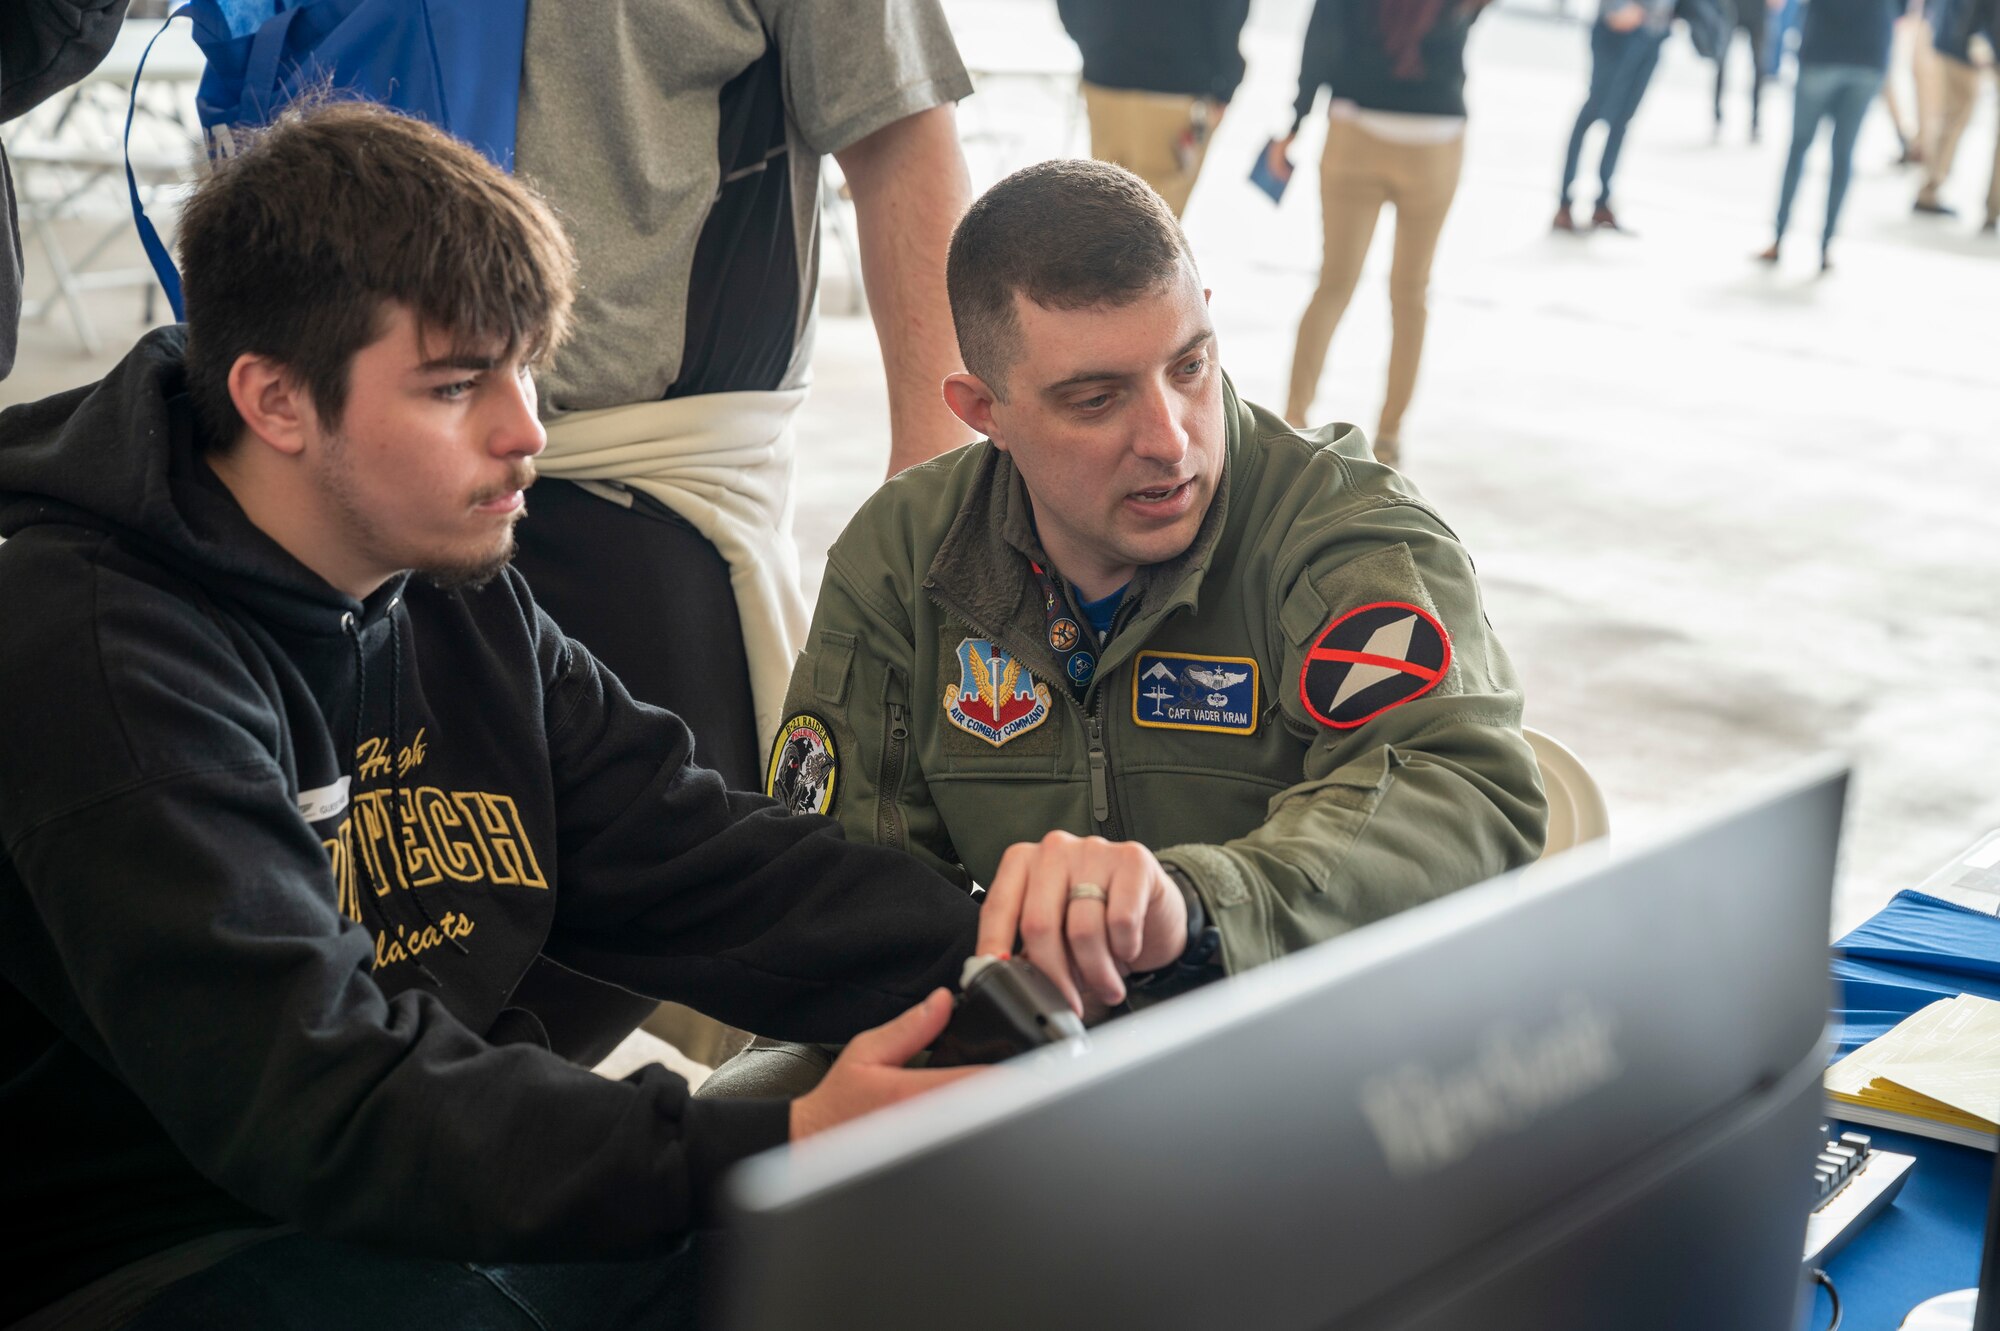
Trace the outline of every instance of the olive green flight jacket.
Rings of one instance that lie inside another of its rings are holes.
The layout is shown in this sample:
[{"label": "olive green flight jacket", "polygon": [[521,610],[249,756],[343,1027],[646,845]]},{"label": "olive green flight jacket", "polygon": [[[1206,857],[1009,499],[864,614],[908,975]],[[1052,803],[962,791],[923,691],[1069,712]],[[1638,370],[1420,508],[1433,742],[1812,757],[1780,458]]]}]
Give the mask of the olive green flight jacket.
[{"label": "olive green flight jacket", "polygon": [[[851,837],[899,846],[966,884],[989,882],[1006,847],[1057,830],[1142,842],[1193,883],[1220,935],[1224,969],[1238,971],[1534,860],[1544,843],[1546,808],[1536,762],[1520,731],[1520,685],[1485,617],[1472,561],[1456,537],[1405,478],[1372,460],[1361,432],[1344,424],[1300,434],[1226,387],[1224,479],[1189,550],[1134,577],[1083,699],[1073,695],[1031,559],[1049,567],[1035,535],[1027,492],[1010,458],[983,440],[898,475],[868,500],[832,548],[810,634],[793,675],[766,786],[840,818]],[[1330,725],[1345,718],[1301,684],[1309,651],[1342,615],[1389,602],[1426,613],[1448,639],[1448,666],[1427,691],[1353,724]],[[1215,694],[1175,677],[1191,669],[1228,684]],[[800,798],[800,744],[813,751]],[[1053,612],[1083,622],[1072,603]]]}]

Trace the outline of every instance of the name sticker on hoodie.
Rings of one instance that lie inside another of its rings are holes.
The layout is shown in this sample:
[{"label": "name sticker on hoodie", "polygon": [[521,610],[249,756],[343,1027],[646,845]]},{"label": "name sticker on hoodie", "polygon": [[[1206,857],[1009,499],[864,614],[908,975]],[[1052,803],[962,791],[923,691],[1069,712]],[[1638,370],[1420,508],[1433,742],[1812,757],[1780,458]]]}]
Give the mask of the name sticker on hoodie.
[{"label": "name sticker on hoodie", "polygon": [[350,776],[342,776],[332,784],[310,790],[301,791],[297,797],[297,805],[302,817],[310,824],[334,817],[345,811],[349,805]]}]

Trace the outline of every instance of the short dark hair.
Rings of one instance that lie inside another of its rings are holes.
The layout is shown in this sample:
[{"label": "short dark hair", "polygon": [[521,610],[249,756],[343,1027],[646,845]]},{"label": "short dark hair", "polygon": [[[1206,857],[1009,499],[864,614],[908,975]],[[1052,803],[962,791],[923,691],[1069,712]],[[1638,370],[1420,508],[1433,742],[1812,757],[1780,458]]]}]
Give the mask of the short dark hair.
[{"label": "short dark hair", "polygon": [[567,335],[575,278],[575,251],[550,209],[528,186],[500,171],[469,146],[424,123],[369,102],[319,98],[289,109],[198,185],[182,212],[178,241],[186,305],[188,388],[208,446],[227,448],[243,429],[227,387],[230,369],[242,354],[269,356],[295,375],[328,428],[338,427],[346,400],[353,355],[383,334],[390,302],[409,307],[422,330],[436,330],[467,346],[504,343],[506,354],[539,363]]},{"label": "short dark hair", "polygon": [[1121,305],[1160,290],[1195,264],[1184,235],[1169,206],[1134,173],[1112,164],[1081,159],[1056,159],[1023,168],[993,186],[972,205],[953,235],[947,266],[948,293],[963,364],[1005,400],[1005,378],[1020,348],[1014,300],[1017,291],[1043,308],[1068,310]]}]

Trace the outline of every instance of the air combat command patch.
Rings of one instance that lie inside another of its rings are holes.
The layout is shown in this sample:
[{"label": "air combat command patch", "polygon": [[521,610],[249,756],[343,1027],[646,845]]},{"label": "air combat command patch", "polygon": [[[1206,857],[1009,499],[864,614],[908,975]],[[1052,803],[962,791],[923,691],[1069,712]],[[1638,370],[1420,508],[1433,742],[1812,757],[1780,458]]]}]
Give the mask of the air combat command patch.
[{"label": "air combat command patch", "polygon": [[1259,676],[1257,662],[1251,658],[1199,656],[1170,652],[1143,651],[1138,655],[1133,676],[1133,720],[1141,727],[1177,729],[1241,735],[1254,734],[1258,723]]},{"label": "air combat command patch", "polygon": [[1380,601],[1334,617],[1307,651],[1300,677],[1300,696],[1307,713],[1324,725],[1344,729],[1357,728],[1382,713],[1422,696],[1443,681],[1451,661],[1451,643],[1445,628],[1433,614],[1412,604]]},{"label": "air combat command patch", "polygon": [[1051,696],[1047,686],[1034,680],[1020,662],[988,640],[966,638],[956,648],[961,680],[947,687],[942,698],[946,719],[953,725],[997,747],[1041,725],[1050,715]]},{"label": "air combat command patch", "polygon": [[838,775],[838,758],[833,736],[826,722],[812,713],[799,713],[786,720],[777,732],[767,776],[767,795],[779,801],[792,814],[825,814],[831,809]]}]

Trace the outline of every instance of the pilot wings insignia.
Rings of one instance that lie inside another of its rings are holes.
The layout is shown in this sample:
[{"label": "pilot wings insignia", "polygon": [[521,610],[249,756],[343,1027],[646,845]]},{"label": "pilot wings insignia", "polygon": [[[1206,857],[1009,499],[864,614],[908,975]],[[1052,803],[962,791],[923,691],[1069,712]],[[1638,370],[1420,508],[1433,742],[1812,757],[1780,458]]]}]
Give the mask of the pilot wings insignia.
[{"label": "pilot wings insignia", "polygon": [[1141,650],[1136,658],[1132,702],[1132,722],[1143,728],[1193,731],[1232,735],[1250,735],[1257,731],[1260,713],[1257,659],[1246,656],[1203,656],[1173,651]]},{"label": "pilot wings insignia", "polygon": [[960,670],[960,681],[945,688],[943,703],[947,721],[997,747],[1046,721],[1052,701],[1047,686],[1035,681],[1019,661],[987,639],[962,639],[956,653]]},{"label": "pilot wings insignia", "polygon": [[998,721],[999,706],[993,686],[990,669],[984,656],[976,648],[968,653],[962,646],[959,654],[962,662],[969,664],[972,677],[975,682],[974,695],[992,709]]}]

